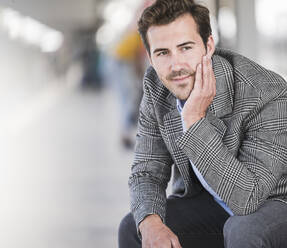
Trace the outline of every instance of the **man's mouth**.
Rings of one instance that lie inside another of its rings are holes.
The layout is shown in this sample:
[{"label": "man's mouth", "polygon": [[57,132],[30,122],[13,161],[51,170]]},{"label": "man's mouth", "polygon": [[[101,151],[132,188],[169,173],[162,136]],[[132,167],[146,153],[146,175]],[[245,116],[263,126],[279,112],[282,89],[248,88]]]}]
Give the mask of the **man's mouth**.
[{"label": "man's mouth", "polygon": [[191,77],[190,73],[189,75],[179,76],[181,77],[175,77],[170,80],[174,81],[182,81],[190,77]]},{"label": "man's mouth", "polygon": [[183,81],[187,79],[188,78],[193,77],[191,76],[195,75],[195,72],[187,70],[188,69],[182,69],[178,71],[173,71],[165,78],[169,81],[178,82],[178,83]]}]

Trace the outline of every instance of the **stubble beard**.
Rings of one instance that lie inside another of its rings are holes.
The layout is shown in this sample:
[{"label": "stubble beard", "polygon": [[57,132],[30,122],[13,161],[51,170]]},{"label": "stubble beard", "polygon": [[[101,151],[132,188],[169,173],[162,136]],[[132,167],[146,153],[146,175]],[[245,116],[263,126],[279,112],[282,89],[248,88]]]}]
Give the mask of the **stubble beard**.
[{"label": "stubble beard", "polygon": [[187,76],[194,77],[196,72],[192,70],[182,69],[178,71],[173,71],[169,74],[166,76],[166,80],[168,81],[172,81],[173,80],[177,77],[183,76]]},{"label": "stubble beard", "polygon": [[[166,85],[169,85],[168,90],[178,99],[182,100],[186,100],[189,96],[193,89],[195,80],[195,71],[191,71],[184,69],[183,69],[179,71],[172,71],[163,81],[163,77],[161,81],[166,82]],[[181,77],[179,76],[189,76],[189,82],[186,84],[181,86],[181,85],[178,86],[174,84],[173,80],[177,77]]]}]

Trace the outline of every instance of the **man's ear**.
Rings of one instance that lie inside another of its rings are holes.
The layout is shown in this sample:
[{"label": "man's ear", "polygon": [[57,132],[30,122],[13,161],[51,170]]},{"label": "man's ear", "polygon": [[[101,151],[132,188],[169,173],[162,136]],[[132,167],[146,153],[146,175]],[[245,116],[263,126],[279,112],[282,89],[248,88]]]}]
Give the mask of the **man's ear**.
[{"label": "man's ear", "polygon": [[210,58],[211,58],[215,50],[215,45],[214,40],[212,35],[211,34],[208,38],[207,44],[206,45],[207,53],[206,55]]}]

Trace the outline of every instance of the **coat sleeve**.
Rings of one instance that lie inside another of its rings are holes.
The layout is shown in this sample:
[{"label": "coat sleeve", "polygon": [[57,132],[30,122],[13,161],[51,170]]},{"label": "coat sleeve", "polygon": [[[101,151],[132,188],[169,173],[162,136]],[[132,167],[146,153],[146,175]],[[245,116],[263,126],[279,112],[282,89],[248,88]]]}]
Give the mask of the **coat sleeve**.
[{"label": "coat sleeve", "polygon": [[136,142],[134,159],[129,180],[129,184],[131,204],[131,211],[133,214],[138,228],[139,223],[148,215],[153,214],[158,214],[164,222],[165,217],[166,197],[166,190],[171,174],[171,167],[173,162],[169,152],[167,149],[159,129],[158,123],[155,116],[154,109],[151,96],[148,88],[144,81],[144,93],[140,108],[138,128],[138,132],[136,138]]},{"label": "coat sleeve", "polygon": [[[261,103],[261,107],[252,117],[246,126],[240,127],[243,137],[237,154],[231,153],[223,142],[223,135],[219,133],[209,121],[207,116],[197,122],[185,133],[177,141],[178,145],[183,151],[193,162],[208,183],[231,209],[235,215],[246,215],[256,211],[261,204],[267,199],[274,189],[278,187],[278,183],[287,172],[287,168],[286,164],[287,158],[287,95],[286,90],[281,95],[265,104]],[[284,186],[286,195],[286,181]]]}]

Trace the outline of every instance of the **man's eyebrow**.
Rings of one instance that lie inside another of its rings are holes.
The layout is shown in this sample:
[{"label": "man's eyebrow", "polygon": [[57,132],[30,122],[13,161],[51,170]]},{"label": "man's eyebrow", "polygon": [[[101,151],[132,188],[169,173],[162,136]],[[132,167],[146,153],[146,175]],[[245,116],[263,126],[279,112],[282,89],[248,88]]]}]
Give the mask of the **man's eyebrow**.
[{"label": "man's eyebrow", "polygon": [[[189,41],[182,43],[178,45],[177,46],[177,47],[181,47],[187,45],[192,45],[197,44],[193,41]],[[165,48],[158,48],[154,50],[153,53],[154,54],[158,52],[166,51],[169,49]]]},{"label": "man's eyebrow", "polygon": [[192,45],[196,44],[196,43],[192,41],[187,41],[189,42],[180,43],[182,44],[177,45],[177,47],[181,47],[187,45]]},{"label": "man's eyebrow", "polygon": [[[188,45],[193,45],[196,43],[193,41],[189,41],[182,43],[176,46],[179,47],[180,47]],[[154,50],[153,53],[158,53],[159,52],[166,51],[169,49],[165,48],[158,48]]]},{"label": "man's eyebrow", "polygon": [[159,52],[163,51],[167,51],[169,49],[165,48],[158,48],[154,50],[153,53],[153,54]]}]

